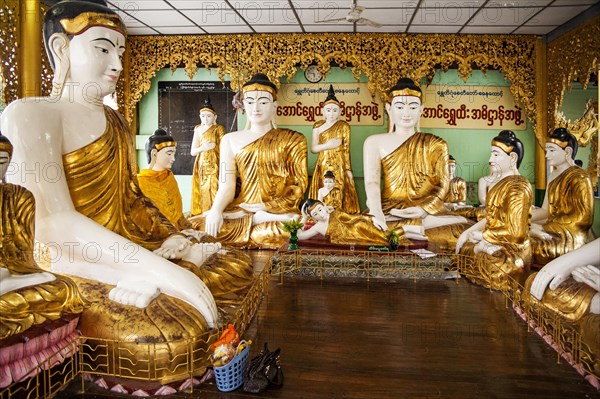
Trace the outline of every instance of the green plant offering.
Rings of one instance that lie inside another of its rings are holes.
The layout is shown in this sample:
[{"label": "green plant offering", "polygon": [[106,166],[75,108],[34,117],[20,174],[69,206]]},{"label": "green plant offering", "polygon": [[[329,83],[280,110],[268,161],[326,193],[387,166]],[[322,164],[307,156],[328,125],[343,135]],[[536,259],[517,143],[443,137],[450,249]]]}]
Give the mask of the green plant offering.
[{"label": "green plant offering", "polygon": [[389,244],[390,249],[395,250],[398,246],[400,241],[400,237],[395,231],[391,231],[387,233],[386,233],[384,237],[388,242]]},{"label": "green plant offering", "polygon": [[283,224],[283,230],[286,232],[291,233],[295,233],[305,225],[299,221],[295,219],[285,222],[281,223]]}]

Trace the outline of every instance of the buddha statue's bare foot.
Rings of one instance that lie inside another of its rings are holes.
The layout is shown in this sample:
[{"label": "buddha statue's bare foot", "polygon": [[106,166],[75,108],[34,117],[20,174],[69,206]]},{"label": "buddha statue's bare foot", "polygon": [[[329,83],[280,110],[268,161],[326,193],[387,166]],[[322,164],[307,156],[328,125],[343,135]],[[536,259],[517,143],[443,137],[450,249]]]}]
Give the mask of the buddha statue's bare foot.
[{"label": "buddha statue's bare foot", "polygon": [[149,282],[135,281],[119,281],[116,287],[109,292],[109,298],[114,301],[121,304],[135,306],[139,308],[146,308],[154,298],[158,296],[160,292],[157,286],[147,283]]}]

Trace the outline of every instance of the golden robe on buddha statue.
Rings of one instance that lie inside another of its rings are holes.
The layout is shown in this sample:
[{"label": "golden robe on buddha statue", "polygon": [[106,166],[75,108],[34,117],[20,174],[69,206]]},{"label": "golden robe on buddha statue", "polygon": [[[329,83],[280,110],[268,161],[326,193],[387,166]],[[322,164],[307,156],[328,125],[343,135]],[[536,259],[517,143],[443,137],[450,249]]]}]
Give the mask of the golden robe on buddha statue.
[{"label": "golden robe on buddha statue", "polygon": [[163,215],[179,230],[191,228],[191,223],[184,217],[183,212],[182,199],[177,182],[173,173],[169,168],[162,171],[156,171],[149,169],[144,169],[138,173],[137,178],[140,188],[146,197],[150,198],[156,205]]},{"label": "golden robe on buddha statue", "polygon": [[547,263],[551,260],[581,246],[590,241],[593,237],[590,229],[593,221],[594,207],[593,191],[590,179],[584,170],[576,166],[572,166],[549,183],[547,188],[548,208],[548,219],[542,226],[545,232],[549,233],[552,237],[548,239],[532,237],[532,248],[534,255],[534,262],[542,265]]},{"label": "golden robe on buddha statue", "polygon": [[447,167],[448,152],[446,142],[440,138],[431,134],[415,133],[393,152],[381,160],[381,168],[383,175],[382,210],[386,213],[395,208],[405,208],[415,206],[419,206],[432,215],[448,212],[444,206],[444,199],[447,195],[449,182]]},{"label": "golden robe on buddha statue", "polygon": [[215,143],[215,148],[201,152],[197,155],[195,159],[192,177],[192,200],[190,213],[193,215],[201,214],[211,208],[215,196],[218,188],[219,168],[219,144],[225,132],[225,128],[221,125],[215,124],[210,127],[205,131],[202,134],[192,145],[199,147],[206,143]]},{"label": "golden robe on buddha statue", "polygon": [[[306,140],[300,133],[286,129],[272,129],[265,135],[241,149],[235,156],[237,171],[237,186],[239,190],[235,198],[224,211],[230,213],[246,212],[238,205],[246,203],[264,203],[267,212],[281,215],[298,213],[298,208],[308,184],[306,159],[307,151]],[[217,237],[219,241],[243,247],[279,248],[289,238],[283,230],[280,222],[270,221],[252,225],[252,215],[248,214],[240,218],[225,219],[223,229]],[[201,223],[197,228],[202,229]]]},{"label": "golden robe on buddha statue", "polygon": [[462,204],[466,203],[467,195],[467,185],[465,180],[459,177],[455,177],[450,180],[448,192],[444,201],[447,203],[451,203]]},{"label": "golden robe on buddha statue", "polygon": [[519,281],[523,278],[531,262],[531,249],[528,234],[531,207],[533,198],[531,186],[527,179],[521,176],[512,176],[503,179],[490,189],[486,202],[486,226],[483,232],[483,238],[492,245],[497,245],[502,248],[491,255],[484,252],[474,254],[474,244],[466,243],[461,251],[462,255],[472,256],[473,260],[472,268],[467,273],[467,278],[480,285],[498,290],[505,290],[509,287],[508,276],[512,277]]},{"label": "golden robe on buddha statue", "polygon": [[[58,275],[54,275],[54,280],[29,286],[8,292],[0,296],[0,340],[25,331],[34,325],[38,325],[50,320],[55,320],[68,313],[79,314],[84,310],[86,304],[77,287],[71,279]],[[34,259],[34,235],[35,201],[32,193],[23,187],[6,183],[0,185],[0,267],[7,268],[11,275],[18,276],[45,272],[37,264]]]}]

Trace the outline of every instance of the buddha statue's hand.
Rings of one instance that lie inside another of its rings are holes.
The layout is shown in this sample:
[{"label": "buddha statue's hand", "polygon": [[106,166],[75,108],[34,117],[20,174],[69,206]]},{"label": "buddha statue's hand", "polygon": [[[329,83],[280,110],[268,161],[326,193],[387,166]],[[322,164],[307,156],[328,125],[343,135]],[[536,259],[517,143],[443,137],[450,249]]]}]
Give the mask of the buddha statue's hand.
[{"label": "buddha statue's hand", "polygon": [[544,230],[542,225],[534,223],[531,224],[530,232],[530,236],[545,240],[549,240],[553,237],[552,236]]},{"label": "buddha statue's hand", "polygon": [[249,212],[254,213],[261,211],[266,211],[266,207],[265,205],[261,203],[256,204],[240,203],[239,207]]},{"label": "buddha statue's hand", "polygon": [[186,230],[181,230],[181,233],[185,235],[189,240],[194,240],[200,242],[201,242],[203,238],[208,234],[205,232],[193,229],[184,229]]},{"label": "buddha statue's hand", "polygon": [[503,248],[501,246],[489,243],[489,242],[484,239],[483,239],[477,243],[474,248],[474,253],[477,254],[481,252],[491,255]]},{"label": "buddha statue's hand", "polygon": [[479,230],[472,230],[474,231],[470,231],[468,235],[468,240],[472,243],[476,244],[484,240],[483,237],[483,232]]},{"label": "buddha statue's hand", "polygon": [[338,147],[342,144],[342,139],[338,138],[333,138],[329,140],[325,143],[325,146],[328,151],[329,150],[334,149]]},{"label": "buddha statue's hand", "polygon": [[471,231],[467,230],[462,233],[461,234],[457,240],[457,242],[455,252],[457,254],[459,254],[461,249],[468,240],[469,238],[470,232]]},{"label": "buddha statue's hand", "polygon": [[146,281],[119,281],[116,287],[109,292],[109,298],[115,302],[125,305],[135,306],[139,308],[146,308],[154,298],[158,296],[160,292],[157,286]]},{"label": "buddha statue's hand", "polygon": [[414,207],[410,207],[402,209],[394,209],[390,210],[390,214],[401,218],[414,219],[423,218],[429,214],[421,207],[415,206]]},{"label": "buddha statue's hand", "polygon": [[600,292],[600,269],[592,265],[588,265],[586,266],[581,266],[574,270],[571,274],[574,280],[583,283]]},{"label": "buddha statue's hand", "polygon": [[154,252],[158,255],[166,259],[181,259],[188,247],[193,244],[183,235],[175,234],[166,239],[163,243],[160,248],[156,249]]},{"label": "buddha statue's hand", "polygon": [[387,222],[386,224],[385,218],[383,214],[379,216],[375,215],[372,216],[372,221],[375,226],[376,227],[380,230],[383,231],[387,231],[388,229]]},{"label": "buddha statue's hand", "polygon": [[211,210],[207,213],[205,220],[205,230],[210,236],[216,237],[221,229],[223,222],[223,214],[217,211]]},{"label": "buddha statue's hand", "polygon": [[530,290],[531,295],[535,297],[536,299],[541,300],[546,289],[548,287],[552,290],[556,289],[560,284],[569,278],[571,268],[563,262],[561,262],[559,257],[546,265],[539,271],[535,277]]}]

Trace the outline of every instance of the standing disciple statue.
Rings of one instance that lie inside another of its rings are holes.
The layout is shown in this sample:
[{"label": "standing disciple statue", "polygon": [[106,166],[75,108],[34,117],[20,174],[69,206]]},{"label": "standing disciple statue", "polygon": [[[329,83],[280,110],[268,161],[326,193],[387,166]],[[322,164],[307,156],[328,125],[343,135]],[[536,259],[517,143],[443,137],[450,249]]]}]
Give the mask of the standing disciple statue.
[{"label": "standing disciple statue", "polygon": [[448,166],[450,177],[449,190],[447,194],[445,199],[445,203],[451,204],[462,205],[466,205],[467,195],[467,184],[465,180],[460,177],[455,176],[456,166],[456,160],[450,154]]},{"label": "standing disciple statue", "polygon": [[341,191],[341,206],[335,208],[351,214],[359,213],[360,209],[350,161],[350,126],[346,121],[340,120],[341,112],[340,102],[336,99],[334,88],[330,85],[328,95],[323,104],[322,111],[324,119],[314,124],[312,137],[311,152],[319,154],[317,159],[309,192],[309,198],[317,198],[319,189],[323,186],[324,177],[327,172],[331,172],[336,178],[336,187]]},{"label": "standing disciple statue", "polygon": [[523,144],[512,131],[502,131],[491,141],[490,167],[497,170],[498,181],[489,188],[486,200],[486,217],[469,228],[459,237],[456,247],[456,252],[473,258],[473,262],[465,262],[465,273],[467,278],[480,285],[497,290],[507,290],[509,285],[508,275],[522,282],[531,263],[531,249],[528,235],[533,197],[531,183],[517,172],[524,154]]},{"label": "standing disciple statue", "polygon": [[[206,260],[195,230],[178,230],[140,190],[131,162],[135,154],[128,125],[117,112],[103,105],[103,98],[113,93],[123,67],[121,59],[125,50],[126,30],[122,19],[101,0],[88,1],[62,1],[49,8],[44,17],[44,41],[54,73],[53,90],[49,98],[26,98],[12,103],[2,112],[1,129],[13,141],[15,162],[24,171],[52,166],[58,169],[55,179],[40,178],[32,173],[16,173],[12,177],[32,192],[36,201],[36,239],[43,243],[53,243],[53,271],[71,274],[91,305],[82,315],[79,326],[83,335],[94,338],[133,342],[132,346],[141,348],[151,342],[154,349],[169,355],[161,359],[150,359],[150,351],[137,353],[132,349],[131,364],[139,365],[152,360],[160,371],[152,377],[159,381],[171,381],[190,376],[190,370],[179,363],[188,361],[178,355],[190,349],[183,337],[198,337],[221,322],[215,298],[247,287],[253,277],[249,258],[235,253],[217,253]],[[206,364],[194,364],[194,374],[204,372]],[[127,372],[143,375],[144,370],[135,365]],[[165,343],[178,340],[181,344]]]},{"label": "standing disciple statue", "polygon": [[217,124],[217,114],[208,97],[199,111],[201,123],[194,128],[194,134],[191,149],[191,155],[196,157],[193,170],[192,181],[192,190],[191,215],[196,215],[201,214],[207,211],[211,208],[218,188],[219,168],[219,149],[220,142],[225,132],[225,128],[221,125]]},{"label": "standing disciple statue", "polygon": [[438,242],[442,245],[454,247],[457,237],[464,229],[467,221],[464,217],[449,215],[444,203],[448,192],[450,179],[448,169],[449,157],[447,143],[442,139],[431,134],[417,132],[417,128],[423,109],[421,89],[410,79],[403,78],[388,92],[389,102],[385,105],[390,121],[390,132],[383,134],[372,135],[365,140],[363,151],[365,186],[369,213],[374,216],[373,221],[379,229],[388,230],[388,222],[396,223],[400,218],[400,223],[422,225],[430,241]]},{"label": "standing disciple statue", "polygon": [[543,265],[555,258],[582,246],[593,239],[591,228],[593,222],[594,204],[593,188],[588,173],[575,164],[574,160],[578,147],[577,139],[564,128],[558,128],[548,137],[546,145],[546,158],[550,166],[554,168],[549,177],[546,193],[542,207],[534,210],[532,217],[532,224],[530,233],[535,264]]},{"label": "standing disciple statue", "polygon": [[283,230],[282,222],[288,221],[292,218],[299,218],[298,207],[307,187],[307,145],[305,137],[300,133],[292,130],[275,128],[274,121],[277,105],[277,88],[264,74],[256,74],[242,88],[243,103],[247,117],[247,128],[224,136],[221,142],[219,187],[212,208],[206,215],[205,221],[200,219],[199,227],[222,241],[246,247],[278,248],[286,242],[289,237]]}]

